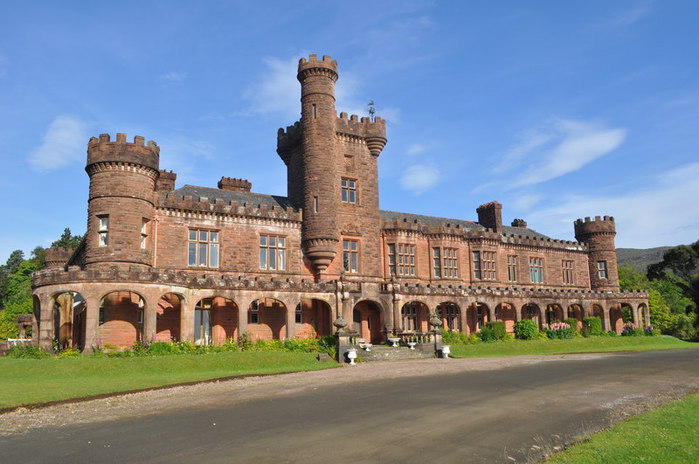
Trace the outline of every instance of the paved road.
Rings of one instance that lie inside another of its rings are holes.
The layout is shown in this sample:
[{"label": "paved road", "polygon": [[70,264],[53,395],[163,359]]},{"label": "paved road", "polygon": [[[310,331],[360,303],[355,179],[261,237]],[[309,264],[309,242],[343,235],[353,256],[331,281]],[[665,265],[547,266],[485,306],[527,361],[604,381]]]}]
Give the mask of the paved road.
[{"label": "paved road", "polygon": [[502,369],[475,371],[458,370],[459,363],[468,364],[470,360],[453,360],[454,372],[387,380],[375,379],[341,386],[333,385],[301,390],[299,394],[271,395],[246,401],[226,401],[217,396],[214,404],[180,409],[130,419],[65,427],[35,429],[24,434],[0,437],[0,460],[4,463],[251,463],[445,463],[526,462],[582,433],[603,427],[616,417],[650,401],[681,392],[699,389],[699,349],[598,355],[589,357],[561,356],[541,363],[525,363]]}]

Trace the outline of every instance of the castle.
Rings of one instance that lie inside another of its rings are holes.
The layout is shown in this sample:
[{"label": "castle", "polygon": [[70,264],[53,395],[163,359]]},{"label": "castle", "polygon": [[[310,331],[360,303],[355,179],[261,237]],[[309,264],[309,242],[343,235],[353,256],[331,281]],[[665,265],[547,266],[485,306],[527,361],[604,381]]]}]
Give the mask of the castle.
[{"label": "castle", "polygon": [[76,250],[52,249],[46,252],[47,268],[34,274],[34,336],[45,349],[55,344],[88,350],[103,345],[129,345],[138,340],[176,340],[218,344],[247,332],[254,338],[279,339],[332,334],[334,321],[343,321],[367,342],[382,343],[391,335],[428,332],[428,322],[438,316],[444,328],[475,334],[487,321],[504,321],[510,332],[515,322],[526,317],[542,324],[594,315],[602,318],[604,330],[621,331],[625,306],[636,324],[648,324],[649,316],[646,292],[619,292],[614,219],[606,216],[574,221],[576,242],[551,239],[529,228],[522,219],[503,226],[500,203],[492,202],[477,207],[477,222],[379,210],[378,159],[387,141],[385,120],[335,112],[334,84],[338,78],[337,63],[327,56],[312,56],[299,62],[297,77],[301,84],[301,120],[277,133],[277,152],[287,167],[288,197],[252,193],[249,181],[222,176],[217,188],[186,185],[175,189],[176,173],[160,169],[160,150],[157,144],[137,135],[131,143],[124,134],[95,136],[88,141],[86,171],[90,179],[86,234]]}]

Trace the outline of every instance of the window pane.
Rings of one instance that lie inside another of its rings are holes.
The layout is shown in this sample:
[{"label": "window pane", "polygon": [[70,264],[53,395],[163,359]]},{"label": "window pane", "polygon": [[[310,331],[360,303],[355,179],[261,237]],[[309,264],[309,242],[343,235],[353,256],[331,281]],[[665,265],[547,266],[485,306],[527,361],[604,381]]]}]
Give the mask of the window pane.
[{"label": "window pane", "polygon": [[349,202],[351,203],[355,203],[355,191],[351,190],[350,192],[349,190]]},{"label": "window pane", "polygon": [[102,232],[100,233],[99,234],[99,246],[107,246],[108,244],[108,233],[106,232]]},{"label": "window pane", "polygon": [[349,182],[349,188],[351,189],[355,189],[356,187],[356,182],[351,180]]},{"label": "window pane", "polygon": [[199,259],[198,264],[202,266],[206,266],[207,264],[207,244],[199,244]]},{"label": "window pane", "polygon": [[343,250],[349,250],[349,242],[347,241],[343,241]]},{"label": "window pane", "polygon": [[219,245],[217,244],[210,244],[210,266],[213,267],[218,267],[218,257]]},{"label": "window pane", "polygon": [[188,254],[188,265],[192,266],[196,265],[196,249],[197,245],[194,241],[189,243]]},{"label": "window pane", "polygon": [[358,242],[354,241],[353,241],[349,243],[351,243],[351,248],[354,252],[355,251],[358,249]]},{"label": "window pane", "polygon": [[270,250],[269,257],[269,269],[276,269],[276,255],[275,250]]},{"label": "window pane", "polygon": [[356,272],[358,268],[357,261],[357,255],[356,253],[352,253],[351,257],[352,261],[352,269],[350,269],[354,272]]},{"label": "window pane", "polygon": [[285,248],[285,238],[283,237],[279,237],[278,240],[278,247],[281,248]]},{"label": "window pane", "polygon": [[261,235],[260,238],[260,245],[262,246],[266,246],[267,242],[267,236]]},{"label": "window pane", "polygon": [[343,187],[347,187],[347,181],[346,179],[342,179],[341,182],[341,186]]},{"label": "window pane", "polygon": [[267,269],[267,258],[266,260],[267,253],[267,249],[263,248],[262,247],[259,251],[260,263],[260,268],[263,269]]},{"label": "window pane", "polygon": [[269,239],[269,246],[272,247],[276,247],[276,237],[274,236],[270,236]]},{"label": "window pane", "polygon": [[202,241],[208,241],[208,232],[206,231],[200,231],[199,234],[199,240]]},{"label": "window pane", "polygon": [[279,270],[285,270],[285,250],[281,249],[283,250],[279,250],[279,254],[278,267]]},{"label": "window pane", "polygon": [[342,202],[346,202],[348,201],[347,196],[347,190],[343,189],[341,192]]},{"label": "window pane", "polygon": [[196,240],[197,236],[197,231],[195,230],[190,230],[189,233],[189,240]]},{"label": "window pane", "polygon": [[213,231],[211,232],[210,233],[210,241],[213,242],[218,242],[218,232]]}]

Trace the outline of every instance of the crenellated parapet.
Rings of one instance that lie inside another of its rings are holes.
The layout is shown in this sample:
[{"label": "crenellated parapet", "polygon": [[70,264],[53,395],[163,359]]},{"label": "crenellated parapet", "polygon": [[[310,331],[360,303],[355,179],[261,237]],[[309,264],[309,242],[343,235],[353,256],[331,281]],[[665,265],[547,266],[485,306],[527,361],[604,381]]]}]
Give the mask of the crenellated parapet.
[{"label": "crenellated parapet", "polygon": [[65,267],[72,256],[75,250],[74,248],[57,247],[55,248],[49,248],[45,250],[44,259],[46,268],[49,269],[57,268],[59,269]]},{"label": "crenellated parapet", "polygon": [[316,54],[311,54],[308,59],[302,57],[299,61],[297,79],[302,82],[310,76],[321,75],[331,79],[336,82],[338,78],[338,69],[337,62],[325,54],[320,61]]},{"label": "crenellated parapet", "polygon": [[86,171],[87,170],[89,174],[95,165],[104,164],[128,164],[152,169],[157,173],[159,169],[159,158],[160,148],[153,140],[145,142],[145,138],[141,136],[135,136],[132,142],[127,142],[126,134],[121,133],[117,133],[115,141],[111,139],[109,134],[101,134],[99,138],[91,137],[88,142]]},{"label": "crenellated parapet", "polygon": [[192,212],[232,216],[246,217],[301,222],[302,216],[300,211],[290,206],[283,207],[277,206],[271,206],[264,203],[260,203],[229,201],[219,198],[211,199],[204,197],[200,197],[196,199],[190,195],[180,195],[172,193],[168,193],[158,198],[156,206],[163,209],[179,210],[185,212]]},{"label": "crenellated parapet", "polygon": [[284,163],[288,166],[291,159],[291,154],[295,147],[298,147],[302,142],[302,136],[303,130],[300,121],[296,121],[293,126],[287,126],[286,129],[280,128],[277,135],[277,152]]},{"label": "crenellated parapet", "polygon": [[386,132],[386,121],[377,116],[373,121],[371,117],[361,117],[354,115],[348,116],[347,112],[342,112],[336,120],[336,131],[338,135],[343,136],[355,137],[365,142],[370,152],[374,157],[379,155],[387,143]]},{"label": "crenellated parapet", "polygon": [[160,170],[158,178],[156,181],[156,185],[155,187],[156,191],[162,192],[173,191],[175,188],[175,183],[177,176],[177,174],[171,170],[170,171],[164,170]]},{"label": "crenellated parapet", "polygon": [[586,239],[593,235],[615,235],[616,233],[614,217],[610,216],[595,216],[592,220],[589,216],[584,219],[577,219],[574,223],[574,227],[576,239],[582,242],[586,241]]}]

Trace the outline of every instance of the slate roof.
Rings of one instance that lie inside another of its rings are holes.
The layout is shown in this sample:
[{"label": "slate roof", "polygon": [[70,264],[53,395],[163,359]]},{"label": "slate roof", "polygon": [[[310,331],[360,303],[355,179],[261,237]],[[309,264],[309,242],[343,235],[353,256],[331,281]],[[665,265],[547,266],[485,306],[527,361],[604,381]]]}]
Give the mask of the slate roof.
[{"label": "slate roof", "polygon": [[[203,196],[213,203],[217,198],[227,202],[234,201],[240,204],[263,205],[284,208],[293,206],[287,197],[245,192],[235,192],[214,188],[186,185],[169,193],[179,196],[189,195],[198,202]],[[444,218],[431,216],[382,210],[379,214],[381,218],[387,221],[392,221],[397,218],[400,222],[406,219],[410,222],[416,221],[427,226],[437,226],[449,224],[468,231],[484,230],[483,226],[475,222],[465,220]],[[531,229],[507,226],[503,226],[503,233],[507,235],[513,234],[531,238],[550,238]]]}]

